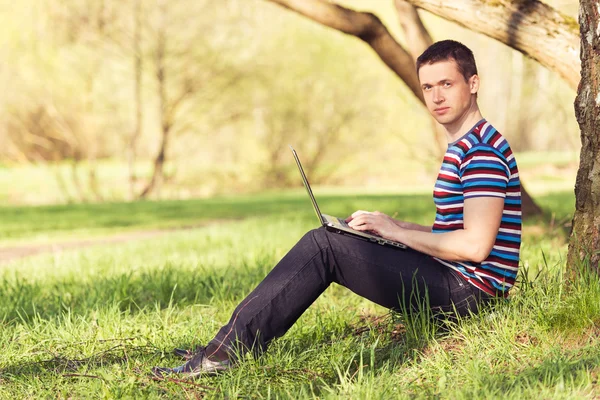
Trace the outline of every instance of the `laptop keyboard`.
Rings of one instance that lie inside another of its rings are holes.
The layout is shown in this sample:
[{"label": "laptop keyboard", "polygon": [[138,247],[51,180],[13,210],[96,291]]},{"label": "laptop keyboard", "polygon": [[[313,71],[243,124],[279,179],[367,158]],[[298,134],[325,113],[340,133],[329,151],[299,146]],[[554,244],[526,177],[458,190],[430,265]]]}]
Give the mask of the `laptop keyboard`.
[{"label": "laptop keyboard", "polygon": [[[406,246],[402,244],[392,241],[388,240],[384,240],[387,244],[398,247],[403,249],[407,247]],[[334,217],[343,227],[349,228],[351,229],[345,219]],[[366,233],[376,237],[382,237],[376,233],[372,231],[366,231],[363,233]],[[384,244],[385,243],[378,240],[377,240],[380,244]]]},{"label": "laptop keyboard", "polygon": [[348,223],[343,219],[339,218],[337,218],[339,223],[344,227],[349,227]]},{"label": "laptop keyboard", "polygon": [[[338,218],[336,217],[338,221],[343,227],[353,229],[351,228],[350,228],[348,224],[344,219]],[[380,237],[378,236],[381,236],[375,233],[376,232],[369,231],[367,231],[363,232],[374,236]]]}]

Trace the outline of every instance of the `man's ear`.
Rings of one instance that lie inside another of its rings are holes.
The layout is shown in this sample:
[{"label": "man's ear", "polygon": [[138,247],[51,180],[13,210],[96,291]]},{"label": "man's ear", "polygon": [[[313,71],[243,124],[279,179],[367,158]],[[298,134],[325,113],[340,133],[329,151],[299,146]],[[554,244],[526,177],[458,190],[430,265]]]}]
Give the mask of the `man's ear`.
[{"label": "man's ear", "polygon": [[479,89],[480,81],[479,76],[476,74],[469,79],[470,93],[473,94],[477,94]]}]

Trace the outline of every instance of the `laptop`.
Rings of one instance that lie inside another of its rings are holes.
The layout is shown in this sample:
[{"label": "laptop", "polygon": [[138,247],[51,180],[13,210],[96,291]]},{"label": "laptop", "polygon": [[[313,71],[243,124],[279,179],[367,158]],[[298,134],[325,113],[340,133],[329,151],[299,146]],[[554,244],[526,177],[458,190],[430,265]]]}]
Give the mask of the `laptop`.
[{"label": "laptop", "polygon": [[405,244],[387,239],[377,235],[352,229],[344,219],[335,217],[321,213],[306,176],[300,161],[296,152],[290,144],[290,147],[293,154],[304,184],[311,201],[316,214],[322,226],[326,227],[326,229],[333,232],[352,236],[361,239],[377,243],[381,245],[390,246],[399,249],[404,249],[408,248]]}]

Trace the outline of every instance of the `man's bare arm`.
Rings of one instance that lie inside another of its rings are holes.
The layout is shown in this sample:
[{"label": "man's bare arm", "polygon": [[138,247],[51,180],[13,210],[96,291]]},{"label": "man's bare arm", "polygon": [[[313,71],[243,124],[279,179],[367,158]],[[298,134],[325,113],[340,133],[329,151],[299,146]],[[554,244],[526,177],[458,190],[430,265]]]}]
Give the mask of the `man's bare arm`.
[{"label": "man's bare arm", "polygon": [[362,214],[372,214],[384,216],[388,218],[401,228],[410,230],[414,230],[426,232],[431,232],[432,228],[431,226],[426,226],[410,222],[399,220],[396,219],[378,211],[372,212],[362,210],[358,210],[346,219],[348,223],[358,216]]},{"label": "man's bare arm", "polygon": [[410,222],[395,220],[396,224],[401,228],[409,230],[419,231],[426,232],[431,232],[432,230],[432,226],[426,226]]},{"label": "man's bare arm", "polygon": [[504,199],[491,197],[478,197],[465,200],[463,216],[463,229],[445,233],[434,233],[403,228],[394,222],[390,217],[383,214],[369,213],[361,214],[348,223],[352,228],[361,231],[372,231],[386,238],[404,243],[415,250],[450,261],[467,261],[480,262],[487,258],[493,247],[501,221],[504,203]]}]

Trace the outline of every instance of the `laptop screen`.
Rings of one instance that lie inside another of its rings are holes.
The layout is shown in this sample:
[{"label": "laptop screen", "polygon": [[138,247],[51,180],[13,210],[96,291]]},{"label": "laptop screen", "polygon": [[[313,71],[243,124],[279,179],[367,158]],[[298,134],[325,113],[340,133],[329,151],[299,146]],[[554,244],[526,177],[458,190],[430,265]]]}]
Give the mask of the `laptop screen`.
[{"label": "laptop screen", "polygon": [[290,144],[290,149],[291,149],[302,178],[305,187],[311,200],[316,214],[319,219],[323,225],[327,224],[326,220],[323,217],[320,211],[311,189],[307,178],[305,174],[300,161],[296,152]]}]

